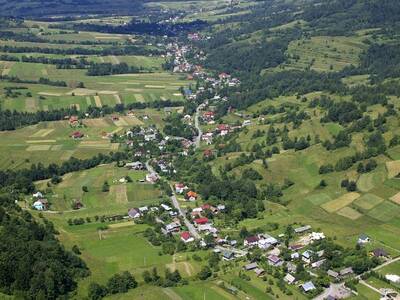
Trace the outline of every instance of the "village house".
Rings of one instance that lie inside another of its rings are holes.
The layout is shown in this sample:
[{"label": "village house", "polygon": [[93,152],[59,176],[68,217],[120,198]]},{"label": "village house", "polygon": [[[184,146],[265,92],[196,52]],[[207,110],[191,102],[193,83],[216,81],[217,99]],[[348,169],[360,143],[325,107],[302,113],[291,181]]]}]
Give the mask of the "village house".
[{"label": "village house", "polygon": [[257,276],[259,277],[265,274],[265,270],[261,268],[257,268],[255,269],[254,270],[254,271],[256,275]]},{"label": "village house", "polygon": [[186,195],[186,199],[190,201],[195,201],[198,197],[197,193],[196,193],[193,191],[189,191]]},{"label": "village house", "polygon": [[75,127],[80,125],[80,122],[78,116],[71,116],[69,119],[69,124],[71,127]]},{"label": "village house", "polygon": [[287,284],[294,284],[296,282],[296,278],[291,274],[289,273],[285,275],[284,280]]},{"label": "village house", "polygon": [[327,275],[328,275],[336,280],[339,278],[339,273],[335,271],[331,270],[329,270],[327,271]]},{"label": "village house", "polygon": [[310,281],[308,282],[307,282],[301,285],[301,286],[304,291],[304,292],[308,293],[307,292],[317,289],[316,288],[312,282]]},{"label": "village house", "polygon": [[213,151],[209,149],[205,149],[207,150],[204,150],[203,155],[205,158],[209,158],[213,156]]},{"label": "village house", "polygon": [[297,268],[296,264],[295,264],[291,262],[287,262],[286,265],[286,267],[289,273],[295,273],[297,269]]},{"label": "village house", "polygon": [[352,268],[350,267],[346,268],[345,268],[339,271],[340,277],[344,278],[345,277],[351,276],[354,273]]},{"label": "village house", "polygon": [[189,188],[184,184],[182,183],[176,183],[175,186],[175,192],[178,194],[183,194],[183,192],[187,189]]},{"label": "village house", "polygon": [[202,117],[204,121],[208,122],[213,121],[215,116],[214,112],[210,111],[207,111],[203,113]]},{"label": "village house", "polygon": [[206,232],[211,233],[215,238],[218,231],[218,230],[210,224],[199,224],[201,225],[197,225],[198,230],[201,232]]},{"label": "village house", "polygon": [[323,232],[313,232],[311,233],[310,233],[309,237],[311,241],[316,241],[320,240],[325,239],[325,236]]},{"label": "village house", "polygon": [[165,235],[167,234],[179,232],[181,226],[180,222],[172,222],[172,223],[165,225],[165,227],[161,229],[162,231]]},{"label": "village house", "polygon": [[229,261],[235,258],[235,256],[233,252],[231,251],[226,250],[222,252],[222,256],[223,260]]},{"label": "village house", "polygon": [[400,282],[400,277],[399,275],[391,274],[387,274],[386,273],[385,278],[388,280],[396,284],[399,284]]},{"label": "village house", "polygon": [[258,236],[251,236],[246,238],[245,238],[244,242],[244,246],[247,247],[253,247],[257,245],[259,240]]},{"label": "village house", "polygon": [[37,192],[32,195],[34,199],[35,198],[43,198],[43,194],[39,191]]},{"label": "village house", "polygon": [[73,132],[70,136],[71,138],[76,139],[80,139],[84,137],[84,134],[83,133],[79,131],[77,131]]},{"label": "village house", "polygon": [[159,180],[159,176],[155,173],[148,173],[150,174],[146,174],[146,181],[153,184],[157,182]]},{"label": "village house", "polygon": [[370,242],[371,241],[370,239],[367,235],[363,234],[361,234],[358,239],[358,243],[359,245],[363,245]]},{"label": "village house", "polygon": [[181,240],[185,243],[189,243],[194,241],[194,240],[193,236],[192,238],[189,232],[187,231],[183,231],[185,232],[182,232],[180,236]]},{"label": "village house", "polygon": [[295,253],[291,253],[291,260],[296,260],[300,258],[300,254],[297,252],[293,252]]},{"label": "village house", "polygon": [[242,125],[243,127],[251,125],[251,120],[247,120],[243,121]]},{"label": "village house", "polygon": [[373,256],[376,257],[380,258],[383,257],[387,258],[388,256],[388,255],[387,251],[381,248],[377,248],[373,250],[372,253]]},{"label": "village house", "polygon": [[271,255],[268,256],[268,263],[269,265],[277,267],[282,265],[283,263],[282,259],[280,258],[276,255],[271,254]]},{"label": "village house", "polygon": [[36,201],[33,204],[33,208],[40,211],[44,211],[48,209],[49,204],[47,200],[45,199],[40,199]]},{"label": "village house", "polygon": [[311,226],[310,225],[306,225],[306,226],[299,227],[294,229],[295,233],[300,234],[301,234],[307,231],[311,230]]},{"label": "village house", "polygon": [[314,261],[311,265],[312,268],[320,268],[326,260],[327,259],[322,259],[320,260],[319,260],[315,262]]},{"label": "village house", "polygon": [[139,161],[134,162],[126,163],[125,166],[126,168],[134,170],[141,170],[145,169],[145,165],[141,162]]},{"label": "village house", "polygon": [[139,212],[142,214],[144,214],[148,212],[149,210],[150,209],[146,206],[142,206],[144,207],[139,207]]},{"label": "village house", "polygon": [[306,263],[306,264],[310,264],[312,259],[312,255],[313,257],[314,252],[310,250],[307,250],[302,253],[302,261]]},{"label": "village house", "polygon": [[208,218],[204,217],[200,218],[198,218],[194,220],[195,224],[198,225],[203,225],[208,223],[209,222]]},{"label": "village house", "polygon": [[165,204],[161,204],[160,206],[166,211],[170,211],[173,209],[171,207]]},{"label": "village house", "polygon": [[212,132],[208,132],[204,134],[201,137],[202,140],[206,142],[207,145],[211,145],[213,141],[213,134]]},{"label": "village house", "polygon": [[216,129],[218,133],[222,136],[223,136],[227,135],[230,131],[230,126],[225,124],[219,124]]},{"label": "village house", "polygon": [[243,267],[246,271],[250,271],[255,269],[258,268],[258,264],[255,262],[248,264]]},{"label": "village house", "polygon": [[129,208],[128,214],[129,218],[136,219],[141,217],[141,213],[140,213],[139,209],[135,208],[131,208],[130,210]]}]

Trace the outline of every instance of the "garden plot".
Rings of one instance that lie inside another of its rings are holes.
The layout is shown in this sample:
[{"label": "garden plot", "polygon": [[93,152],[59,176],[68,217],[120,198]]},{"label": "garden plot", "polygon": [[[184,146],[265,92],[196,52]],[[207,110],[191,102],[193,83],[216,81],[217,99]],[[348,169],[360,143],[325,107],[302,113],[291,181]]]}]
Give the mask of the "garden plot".
[{"label": "garden plot", "polygon": [[128,203],[127,190],[126,185],[113,185],[115,186],[111,186],[110,191],[114,196],[115,194],[115,202],[121,204]]},{"label": "garden plot", "polygon": [[345,194],[336,199],[330,201],[321,205],[322,208],[326,211],[330,213],[336,212],[341,209],[349,205],[355,200],[360,197],[360,194],[359,194],[355,192],[352,192]]},{"label": "garden plot", "polygon": [[50,150],[51,146],[52,145],[31,145],[25,150],[30,152],[33,151],[46,151]]},{"label": "garden plot", "polygon": [[48,135],[55,130],[53,129],[41,129],[29,137],[35,138],[44,137]]},{"label": "garden plot", "polygon": [[352,220],[355,220],[361,217],[363,215],[356,210],[350,207],[347,206],[337,211],[337,214]]},{"label": "garden plot", "polygon": [[400,192],[396,194],[389,199],[395,203],[400,205]]},{"label": "garden plot", "polygon": [[377,205],[384,201],[384,199],[373,194],[365,194],[356,200],[354,203],[357,207],[367,210],[369,210],[373,208]]}]

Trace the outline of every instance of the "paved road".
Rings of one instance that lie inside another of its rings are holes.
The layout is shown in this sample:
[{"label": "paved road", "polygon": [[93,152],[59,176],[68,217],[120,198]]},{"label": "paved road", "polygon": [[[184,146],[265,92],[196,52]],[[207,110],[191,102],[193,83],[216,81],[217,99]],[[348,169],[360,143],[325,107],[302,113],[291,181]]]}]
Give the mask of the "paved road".
[{"label": "paved road", "polygon": [[186,216],[182,210],[174,192],[172,187],[171,185],[172,195],[170,198],[172,202],[174,207],[176,208],[183,219],[186,227],[187,227],[192,236],[196,239],[200,239],[201,237],[194,225],[186,218]]},{"label": "paved road", "polygon": [[386,262],[378,266],[373,269],[375,271],[380,269],[388,265],[400,260],[400,256],[398,257],[397,257]]},{"label": "paved road", "polygon": [[[169,187],[171,187],[172,195],[170,198],[174,207],[178,210],[180,216],[183,218],[185,225],[192,236],[196,239],[200,239],[201,237],[194,225],[186,218],[186,216],[181,208],[178,200],[177,199],[172,186]],[[157,173],[154,169],[147,160],[146,165],[147,170],[151,173]]]},{"label": "paved road", "polygon": [[195,127],[198,131],[198,134],[196,138],[195,139],[195,147],[196,149],[200,147],[201,138],[202,134],[202,131],[199,124],[199,117],[200,109],[201,109],[203,105],[199,105],[196,110],[195,117]]},{"label": "paved road", "polygon": [[[362,281],[361,276],[364,274],[361,274],[356,277],[358,280],[359,278],[359,283],[360,283],[373,290],[381,295],[383,295],[381,291],[374,287],[369,284],[363,280]],[[393,259],[391,259],[384,263],[374,268],[373,271],[376,271],[384,267],[400,260],[400,256]],[[368,273],[368,272],[369,271],[365,272]]]}]

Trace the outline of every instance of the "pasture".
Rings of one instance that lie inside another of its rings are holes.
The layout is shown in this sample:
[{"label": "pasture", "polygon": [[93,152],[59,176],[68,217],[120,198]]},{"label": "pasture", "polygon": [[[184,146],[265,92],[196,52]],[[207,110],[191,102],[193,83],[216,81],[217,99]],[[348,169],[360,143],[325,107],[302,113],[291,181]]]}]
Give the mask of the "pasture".
[{"label": "pasture", "polygon": [[[82,128],[71,128],[68,121],[44,122],[12,131],[8,131],[0,132],[0,137],[2,140],[0,147],[1,158],[0,156],[0,167],[3,169],[28,167],[32,163],[36,163],[41,162],[46,165],[52,163],[57,163],[69,159],[71,156],[82,159],[91,157],[99,153],[107,153],[118,150],[120,144],[113,144],[105,135],[109,133],[117,133],[122,134],[134,125],[140,125],[144,123],[138,118],[133,116],[120,116],[120,121],[114,121],[109,117],[94,119],[86,119],[82,122],[86,125]],[[70,134],[78,130],[84,134],[84,138],[75,140],[70,137]],[[42,161],[45,155],[47,161]]]},{"label": "pasture", "polygon": [[366,46],[362,44],[362,39],[366,37],[358,36],[347,37],[341,36],[336,37],[318,36],[307,39],[303,39],[296,41],[290,42],[287,52],[290,58],[290,62],[283,66],[286,68],[304,69],[308,67],[316,71],[338,71],[349,65],[358,65],[359,61],[359,55]]},{"label": "pasture", "polygon": [[[125,213],[129,208],[158,203],[162,193],[153,187],[155,186],[144,183],[138,183],[137,181],[145,177],[145,172],[141,171],[133,171],[123,168],[117,168],[112,165],[103,165],[95,168],[73,173],[69,173],[63,176],[63,181],[51,188],[51,192],[46,195],[51,205],[51,210],[58,211],[70,211],[73,203],[76,199],[80,199],[85,209],[81,212],[89,215],[98,214],[108,214],[112,211],[114,213]],[[47,181],[42,181],[37,184],[38,190],[45,190],[47,186]],[[102,192],[102,185],[107,181],[110,186],[110,191],[106,192]],[[118,181],[128,175],[134,182],[122,183]],[[83,185],[88,188],[88,193],[82,190]],[[76,211],[75,214],[80,214],[80,211]]]}]

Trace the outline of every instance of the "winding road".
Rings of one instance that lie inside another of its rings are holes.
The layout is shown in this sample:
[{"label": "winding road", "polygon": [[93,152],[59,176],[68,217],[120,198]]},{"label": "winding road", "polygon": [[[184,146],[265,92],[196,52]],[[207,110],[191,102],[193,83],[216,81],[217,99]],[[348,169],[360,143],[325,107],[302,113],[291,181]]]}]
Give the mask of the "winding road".
[{"label": "winding road", "polygon": [[[170,196],[170,198],[174,207],[178,210],[180,216],[181,216],[184,221],[185,225],[192,236],[196,239],[201,239],[201,237],[194,225],[187,219],[185,214],[180,206],[179,202],[176,197],[176,195],[172,186],[173,185],[170,185],[172,196]],[[149,161],[146,161],[146,167],[148,171],[149,172],[158,174],[150,164]]]}]

